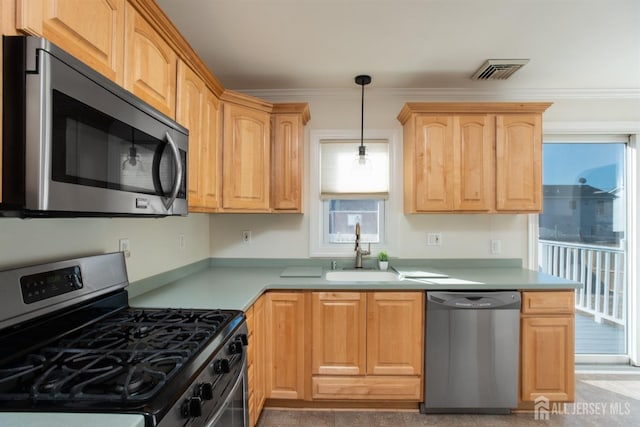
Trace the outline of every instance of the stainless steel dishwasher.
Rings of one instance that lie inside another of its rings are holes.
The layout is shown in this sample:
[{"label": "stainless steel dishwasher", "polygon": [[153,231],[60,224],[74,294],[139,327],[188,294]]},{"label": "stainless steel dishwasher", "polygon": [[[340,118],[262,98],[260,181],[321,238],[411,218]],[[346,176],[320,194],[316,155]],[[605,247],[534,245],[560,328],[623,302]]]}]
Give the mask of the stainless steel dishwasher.
[{"label": "stainless steel dishwasher", "polygon": [[425,340],[425,402],[419,407],[422,413],[438,412],[453,413],[467,412],[476,413],[507,413],[518,404],[519,316],[521,301],[518,291],[494,292],[427,292]]}]

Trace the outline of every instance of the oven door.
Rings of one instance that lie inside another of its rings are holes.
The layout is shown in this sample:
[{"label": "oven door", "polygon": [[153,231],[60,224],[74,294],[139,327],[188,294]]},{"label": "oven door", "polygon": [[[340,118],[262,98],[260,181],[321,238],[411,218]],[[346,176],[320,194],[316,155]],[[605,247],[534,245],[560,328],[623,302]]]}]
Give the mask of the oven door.
[{"label": "oven door", "polygon": [[221,409],[218,411],[207,425],[207,427],[248,427],[248,405],[247,398],[248,394],[246,374],[246,366],[235,383],[233,388],[227,397]]}]

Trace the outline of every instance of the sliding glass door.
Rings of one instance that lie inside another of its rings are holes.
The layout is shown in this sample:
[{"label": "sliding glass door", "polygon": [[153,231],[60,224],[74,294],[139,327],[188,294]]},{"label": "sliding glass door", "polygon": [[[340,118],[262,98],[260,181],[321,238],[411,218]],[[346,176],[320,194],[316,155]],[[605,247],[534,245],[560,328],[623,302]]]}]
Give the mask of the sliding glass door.
[{"label": "sliding glass door", "polygon": [[543,149],[543,183],[544,211],[539,216],[538,262],[540,270],[558,276],[581,282],[582,286],[576,292],[576,354],[607,355],[627,355],[628,301],[629,290],[628,286],[627,179],[626,154],[628,150],[628,138],[597,136],[579,137],[546,137]]}]

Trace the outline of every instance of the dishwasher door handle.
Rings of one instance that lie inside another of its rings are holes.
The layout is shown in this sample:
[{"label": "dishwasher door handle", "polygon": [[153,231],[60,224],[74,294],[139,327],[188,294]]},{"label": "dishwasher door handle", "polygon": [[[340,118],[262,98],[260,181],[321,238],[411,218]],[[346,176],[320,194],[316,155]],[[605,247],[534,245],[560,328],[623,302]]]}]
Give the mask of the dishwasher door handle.
[{"label": "dishwasher door handle", "polygon": [[479,310],[488,309],[493,310],[520,309],[521,301],[520,293],[516,291],[476,292],[435,292],[431,291],[427,293],[427,304],[428,308],[445,310],[462,309],[470,309]]}]

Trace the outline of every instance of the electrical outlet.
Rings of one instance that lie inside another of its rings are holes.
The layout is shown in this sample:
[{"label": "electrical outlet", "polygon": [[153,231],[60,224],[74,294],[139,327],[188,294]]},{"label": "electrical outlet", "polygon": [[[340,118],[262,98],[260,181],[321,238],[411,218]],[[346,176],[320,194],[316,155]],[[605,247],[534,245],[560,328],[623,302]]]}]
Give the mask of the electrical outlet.
[{"label": "electrical outlet", "polygon": [[430,246],[441,246],[442,244],[442,234],[440,233],[428,233],[427,236],[427,245]]},{"label": "electrical outlet", "polygon": [[123,238],[124,239],[119,239],[119,251],[124,253],[124,258],[129,258],[131,255],[130,247],[130,243],[129,239]]},{"label": "electrical outlet", "polygon": [[497,239],[491,239],[490,242],[490,250],[491,254],[500,254],[501,252],[501,240]]},{"label": "electrical outlet", "polygon": [[180,250],[184,250],[186,247],[186,239],[184,234],[179,234],[178,237],[178,247]]},{"label": "electrical outlet", "polygon": [[251,231],[249,230],[246,230],[242,231],[242,242],[245,244],[249,244],[251,241]]}]

